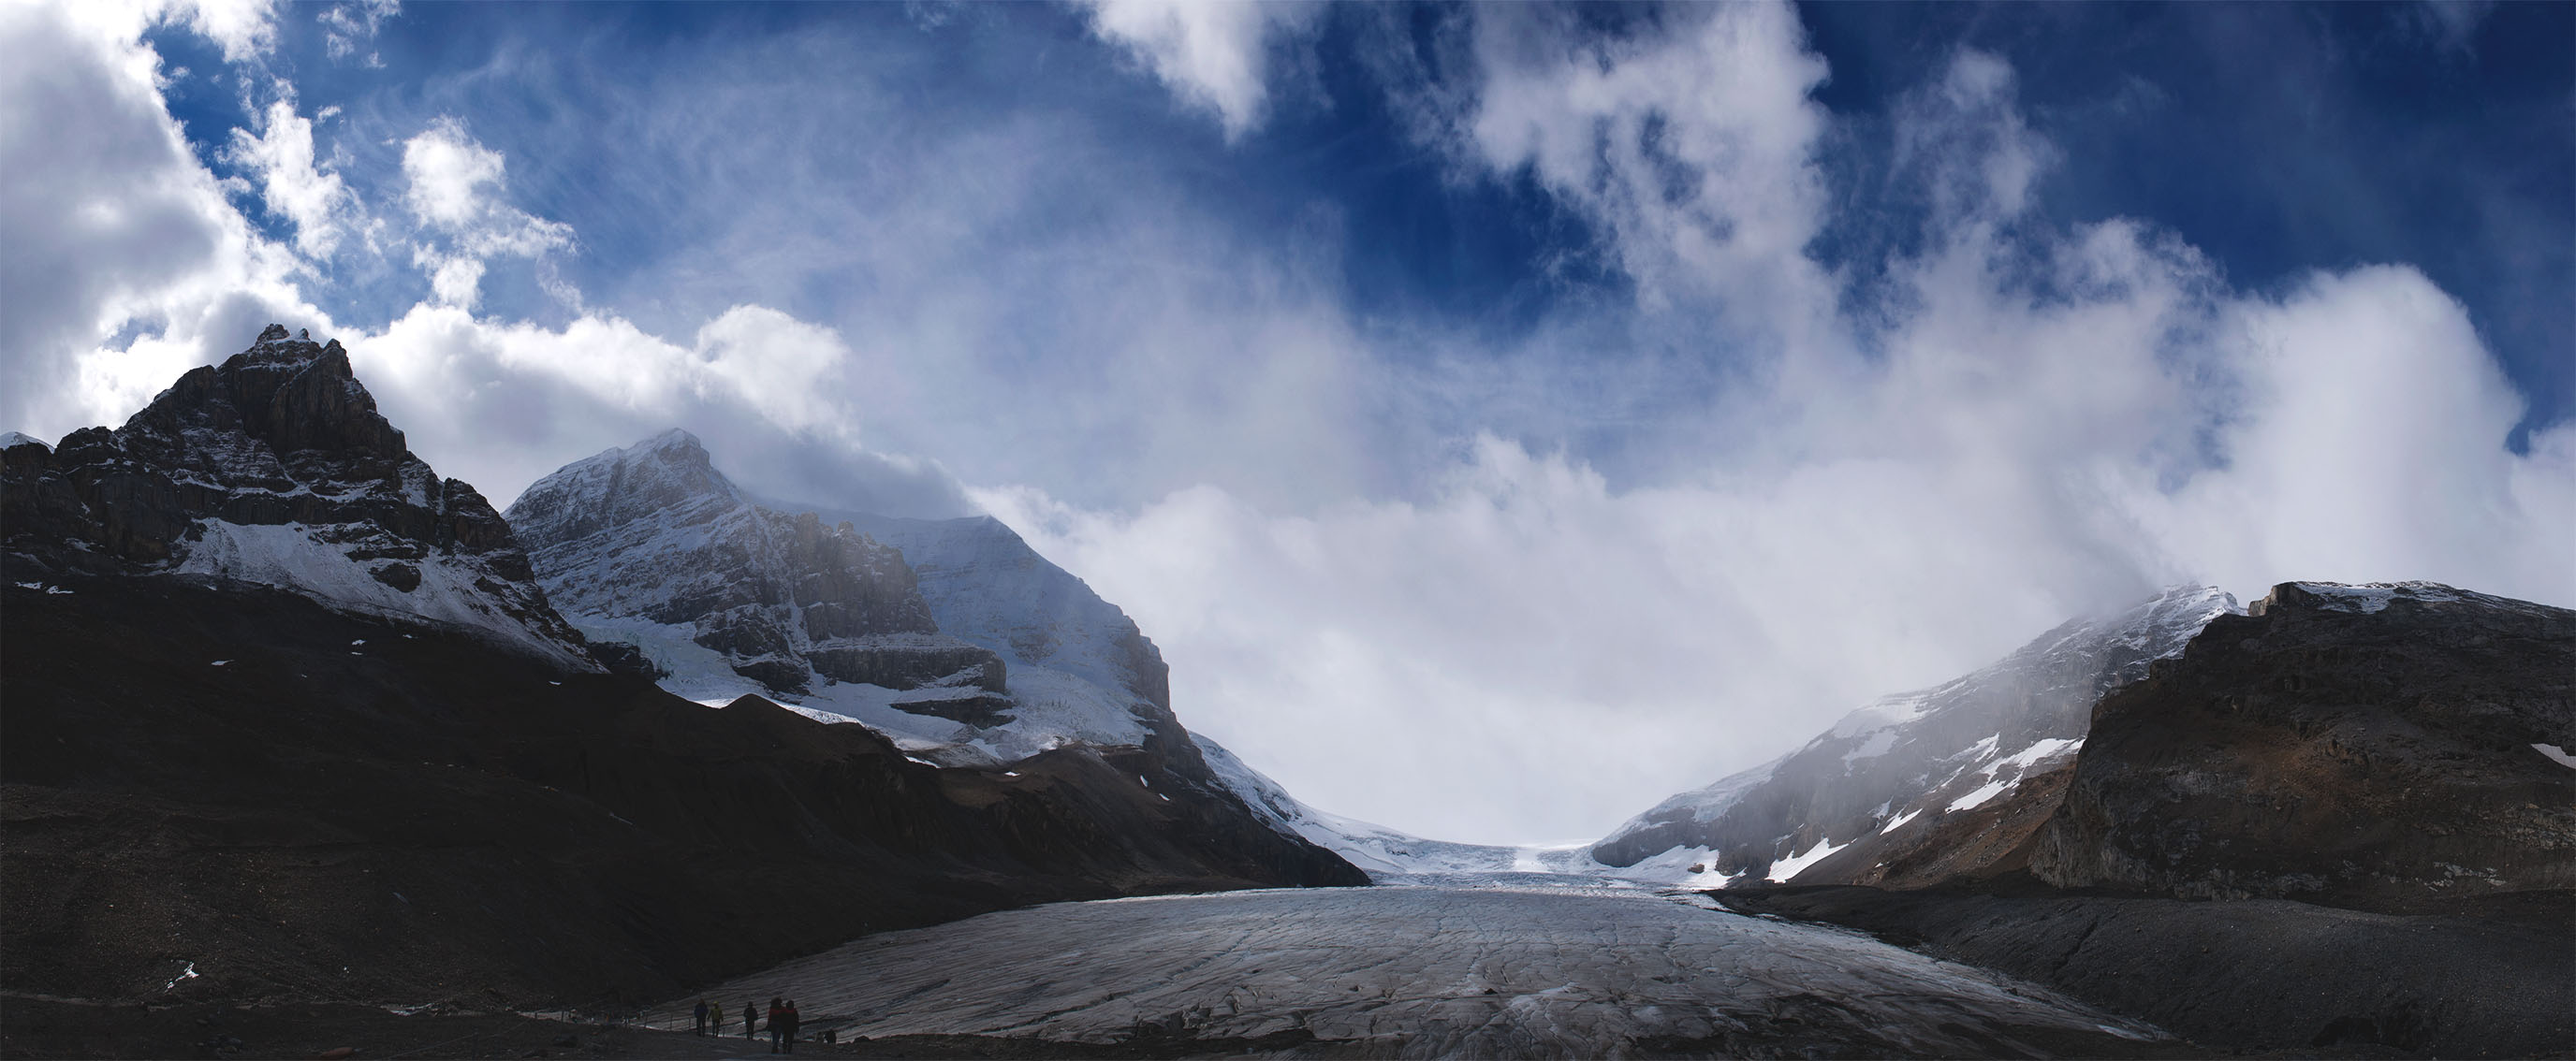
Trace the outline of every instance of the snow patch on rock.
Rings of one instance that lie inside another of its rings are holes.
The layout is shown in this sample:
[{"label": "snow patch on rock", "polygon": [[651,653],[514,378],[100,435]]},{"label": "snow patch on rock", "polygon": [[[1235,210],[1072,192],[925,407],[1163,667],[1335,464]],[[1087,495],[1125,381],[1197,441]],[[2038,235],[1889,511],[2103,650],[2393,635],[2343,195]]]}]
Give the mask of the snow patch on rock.
[{"label": "snow patch on rock", "polygon": [[171,571],[276,587],[318,599],[341,610],[399,620],[422,618],[466,628],[570,664],[583,662],[558,641],[538,635],[519,619],[508,613],[485,587],[491,572],[451,555],[433,554],[414,563],[420,581],[407,591],[379,579],[372,563],[353,559],[312,527],[297,523],[278,525],[242,525],[218,519],[202,519]]}]

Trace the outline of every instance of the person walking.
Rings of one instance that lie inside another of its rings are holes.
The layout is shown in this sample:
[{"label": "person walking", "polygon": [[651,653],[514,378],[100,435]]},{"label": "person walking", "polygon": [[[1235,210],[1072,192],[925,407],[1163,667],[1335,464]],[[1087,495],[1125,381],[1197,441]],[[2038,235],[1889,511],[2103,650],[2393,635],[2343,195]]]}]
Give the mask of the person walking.
[{"label": "person walking", "polygon": [[693,1010],[694,1022],[693,1034],[700,1036],[706,1035],[709,1015],[709,1005],[706,999],[702,998],[696,1002]]},{"label": "person walking", "polygon": [[772,997],[767,1014],[771,1040],[770,1045],[770,1053],[780,1053],[784,1044],[784,1024],[786,1013],[782,998]]},{"label": "person walking", "polygon": [[784,1010],[785,1027],[783,1035],[785,1051],[791,1055],[801,1026],[801,1018],[795,1003],[792,999],[787,1001]]},{"label": "person walking", "polygon": [[709,1034],[720,1037],[723,1033],[723,1026],[729,1018],[721,1001],[711,1000],[706,1003],[709,1015]]},{"label": "person walking", "polygon": [[756,1002],[747,1000],[743,1010],[743,1021],[745,1025],[745,1038],[749,1040],[755,1038],[758,1018]]}]

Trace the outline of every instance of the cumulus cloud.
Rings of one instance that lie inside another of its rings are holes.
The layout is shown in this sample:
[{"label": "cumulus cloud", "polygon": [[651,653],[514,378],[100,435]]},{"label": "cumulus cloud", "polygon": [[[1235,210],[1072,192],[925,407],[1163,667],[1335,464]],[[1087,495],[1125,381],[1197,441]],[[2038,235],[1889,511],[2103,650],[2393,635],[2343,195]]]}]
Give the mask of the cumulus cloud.
[{"label": "cumulus cloud", "polygon": [[12,174],[9,195],[0,198],[0,230],[9,233],[0,276],[9,307],[1,316],[0,417],[45,438],[131,412],[181,371],[273,320],[308,326],[325,320],[295,289],[293,253],[258,238],[191,152],[159,94],[159,58],[137,38],[160,18],[188,18],[230,49],[254,50],[267,37],[251,18],[265,7],[204,6],[179,11],[100,3],[73,7],[0,5],[0,45],[14,60],[0,66],[0,165]]},{"label": "cumulus cloud", "polygon": [[676,416],[689,401],[713,399],[737,403],[787,431],[856,437],[858,417],[837,400],[848,389],[841,375],[850,352],[836,333],[762,306],[738,305],[700,328],[692,345],[673,344],[615,316],[583,315],[559,330],[524,322],[506,323],[477,320],[459,306],[422,304],[370,339],[369,361],[379,363],[402,388],[434,395],[453,388],[474,389],[474,380],[458,375],[459,362],[472,362],[518,374],[549,377],[604,405],[652,416]]},{"label": "cumulus cloud", "polygon": [[1089,12],[1095,34],[1122,47],[1143,63],[1185,103],[1216,115],[1229,139],[1240,137],[1260,123],[1270,102],[1270,51],[1280,41],[1296,39],[1309,31],[1322,13],[1322,5],[1299,2],[1200,3],[1189,0],[1078,0]]},{"label": "cumulus cloud", "polygon": [[2357,581],[2420,578],[2576,605],[2576,424],[2536,432],[2525,454],[2513,454],[2505,443],[2524,406],[2481,343],[2463,308],[2411,267],[2370,267],[2319,275],[2278,301],[2253,297],[2228,307],[2223,324],[2242,344],[2228,361],[2243,390],[2215,435],[2216,464],[2176,491],[2140,494],[2140,513],[2173,553],[2214,577],[2244,585],[2292,577]]},{"label": "cumulus cloud", "polygon": [[702,436],[737,480],[768,496],[849,505],[867,504],[900,515],[949,516],[971,510],[951,476],[936,463],[872,452],[859,441],[860,411],[847,401],[853,358],[838,333],[766,307],[740,305],[703,324],[689,343],[670,342],[620,317],[585,313],[559,328],[479,318],[458,305],[424,303],[379,331],[345,335],[355,366],[387,413],[444,472],[473,480],[502,505],[533,480],[573,460],[681,425]]}]

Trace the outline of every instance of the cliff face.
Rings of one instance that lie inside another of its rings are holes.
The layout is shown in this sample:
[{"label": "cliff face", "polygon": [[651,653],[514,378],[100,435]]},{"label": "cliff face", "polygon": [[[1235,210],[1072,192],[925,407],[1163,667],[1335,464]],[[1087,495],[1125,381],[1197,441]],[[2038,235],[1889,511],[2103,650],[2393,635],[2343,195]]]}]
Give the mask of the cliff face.
[{"label": "cliff face", "polygon": [[2040,832],[2029,868],[2057,886],[2104,886],[2197,898],[2292,897],[2374,908],[2488,893],[2576,887],[2576,771],[2564,751],[2576,745],[2576,612],[2422,583],[2364,586],[2295,583],[2278,586],[2246,616],[2220,616],[2175,659],[2101,700],[2064,801]]},{"label": "cliff face", "polygon": [[583,638],[550,607],[510,526],[469,484],[437,476],[380,414],[337,341],[320,345],[272,324],[243,354],[187,373],[121,428],[76,430],[51,449],[21,436],[0,461],[0,505],[10,577],[21,581],[72,572],[181,575],[286,588],[348,611],[458,625],[564,665],[592,668]]}]

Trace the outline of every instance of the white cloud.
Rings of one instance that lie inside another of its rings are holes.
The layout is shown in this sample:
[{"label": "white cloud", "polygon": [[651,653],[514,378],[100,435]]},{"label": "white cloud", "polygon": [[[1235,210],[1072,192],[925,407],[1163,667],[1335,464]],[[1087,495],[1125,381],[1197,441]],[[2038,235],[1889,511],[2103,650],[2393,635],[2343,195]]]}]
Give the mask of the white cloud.
[{"label": "white cloud", "polygon": [[[1803,249],[1826,205],[1811,156],[1823,118],[1804,97],[1822,73],[1775,8],[1690,9],[1668,34],[1575,43],[1518,24],[1477,30],[1484,75],[1470,112],[1450,111],[1451,149],[1490,172],[1526,171],[1609,234],[1616,261],[1649,293],[1640,320],[1716,321],[1702,342],[1710,357],[1786,368],[1728,376],[1706,401],[1661,414],[1723,429],[1622,424],[1629,436],[1679,448],[1661,474],[1614,487],[1589,461],[1486,438],[1451,463],[1428,497],[1282,510],[1210,486],[1175,491],[1132,510],[1069,507],[1032,488],[980,492],[977,498],[1132,612],[1166,650],[1183,715],[1319,806],[1436,836],[1499,842],[1597,835],[1659,798],[1784,751],[1869,697],[1963,674],[2074,613],[2126,603],[2167,583],[2208,581],[2245,596],[2287,579],[2430,579],[2566,605],[2576,594],[2576,426],[2538,433],[2524,456],[2504,444],[2522,408],[2458,305],[2409,268],[2332,272],[2281,298],[2232,291],[2197,251],[2130,220],[2057,228],[2027,216],[2054,151],[2020,120],[2009,66],[1967,52],[1899,112],[1900,173],[1927,188],[1933,208],[1919,255],[1887,262],[1887,292],[1844,310]],[[1628,369],[1598,350],[1537,352],[1501,364],[1561,386],[1560,361],[1616,377]],[[1469,371],[1487,401],[1519,391]]]},{"label": "white cloud", "polygon": [[1259,125],[1269,104],[1270,50],[1277,41],[1297,38],[1310,30],[1323,11],[1320,4],[1266,0],[1259,2],[1196,2],[1192,0],[1077,0],[1089,9],[1094,33],[1136,56],[1185,103],[1214,113],[1230,140]]},{"label": "white cloud", "polygon": [[1734,329],[1773,352],[1829,349],[1834,343],[1818,332],[1832,303],[1831,286],[1802,250],[1817,232],[1826,206],[1823,180],[1812,156],[1828,114],[1807,95],[1827,74],[1822,60],[1802,50],[1804,35],[1793,11],[1778,4],[1732,3],[1673,9],[1674,25],[1622,36],[1588,36],[1549,10],[1501,6],[1477,9],[1473,52],[1481,72],[1470,110],[1436,117],[1449,127],[1430,131],[1458,152],[1501,174],[1525,170],[1605,234],[1614,263],[1636,280],[1650,308],[1669,309],[1675,301],[1712,305],[1734,318]]},{"label": "white cloud", "polygon": [[478,318],[460,304],[418,304],[378,332],[344,334],[355,365],[389,415],[446,474],[464,475],[502,504],[528,482],[573,459],[682,424],[730,458],[762,460],[745,480],[776,494],[812,494],[798,475],[779,474],[780,450],[806,446],[822,479],[847,478],[908,511],[962,511],[955,488],[939,468],[869,453],[860,444],[853,354],[836,332],[766,307],[741,304],[705,323],[686,345],[666,340],[621,317],[585,313],[559,328]]},{"label": "white cloud", "polygon": [[415,264],[430,271],[432,294],[439,304],[470,310],[479,298],[480,284],[486,267],[480,259],[468,257],[443,257],[425,248],[415,251]]},{"label": "white cloud", "polygon": [[238,63],[268,52],[274,45],[276,0],[189,0],[168,5],[173,14],[183,12],[192,29],[220,44],[227,62]]},{"label": "white cloud", "polygon": [[[1426,502],[1354,502],[1306,514],[1262,510],[1212,486],[1179,491],[1130,513],[1075,510],[1028,488],[979,492],[976,498],[1136,617],[1168,655],[1183,715],[1315,804],[1434,836],[1504,843],[1595,836],[1660,798],[1789,749],[1865,699],[1963,674],[2072,614],[2133,601],[2168,583],[2211,582],[2246,597],[2282,580],[2422,578],[2576,606],[2576,427],[2543,432],[2523,457],[2503,447],[2521,409],[2456,306],[2410,269],[2331,275],[2285,300],[2192,298],[2193,262],[2138,245],[2117,227],[2069,250],[2118,260],[2127,287],[2071,305],[2042,305],[1994,286],[1953,290],[1896,336],[1887,371],[1804,412],[1795,456],[1745,451],[1715,455],[1709,472],[1666,485],[1614,489],[1582,462],[1484,438]],[[2215,431],[2218,460],[2191,455],[2194,423]],[[2199,378],[2215,368],[2242,381],[2209,393]],[[2177,352],[2177,326],[2200,333]]]},{"label": "white cloud", "polygon": [[309,259],[329,259],[353,225],[360,224],[357,200],[337,173],[317,165],[312,121],[297,114],[292,92],[281,87],[280,98],[272,102],[262,115],[260,133],[234,128],[228,159],[258,175],[263,203],[270,212],[287,218],[296,226],[296,249]]},{"label": "white cloud", "polygon": [[472,140],[459,120],[447,116],[404,143],[403,169],[408,182],[404,199],[418,221],[453,232],[463,232],[482,225],[495,205],[486,196],[499,190],[505,171],[504,157]]},{"label": "white cloud", "polygon": [[[55,4],[54,14],[91,43],[133,41],[152,25],[181,24],[218,45],[229,64],[257,60],[273,49],[276,37],[275,19],[276,0],[82,0],[76,3]],[[13,6],[33,7],[38,5],[22,1]]]},{"label": "white cloud", "polygon": [[2474,331],[2463,308],[2410,267],[2375,267],[2317,276],[2282,300],[2251,299],[2230,307],[2225,323],[2245,344],[2230,364],[2243,376],[2243,398],[2215,435],[2221,464],[2170,495],[2143,498],[2140,515],[2168,536],[2170,547],[2218,576],[2244,584],[2296,577],[2351,581],[2423,578],[2565,605],[2576,601],[2576,424],[2535,432],[2526,455],[2510,454],[2505,441],[2524,408]]},{"label": "white cloud", "polygon": [[[295,290],[293,254],[258,237],[188,148],[158,91],[159,57],[137,39],[147,26],[171,13],[146,7],[102,4],[67,7],[0,5],[0,51],[14,58],[0,67],[0,165],[12,174],[7,196],[0,198],[0,230],[8,233],[0,270],[8,310],[1,314],[0,413],[19,428],[46,438],[129,413],[185,368],[239,348],[264,323],[321,324],[325,318]],[[244,20],[265,7],[205,8],[192,17],[228,48],[252,48],[263,38]]]},{"label": "white cloud", "polygon": [[[444,304],[470,309],[476,303],[486,262],[493,257],[535,258],[573,245],[572,227],[526,213],[502,200],[507,188],[505,156],[474,141],[458,118],[440,117],[427,129],[404,142],[402,166],[405,179],[404,202],[430,239],[415,247],[414,262],[431,273],[433,294]],[[578,306],[578,293],[567,290],[557,296]]]}]

